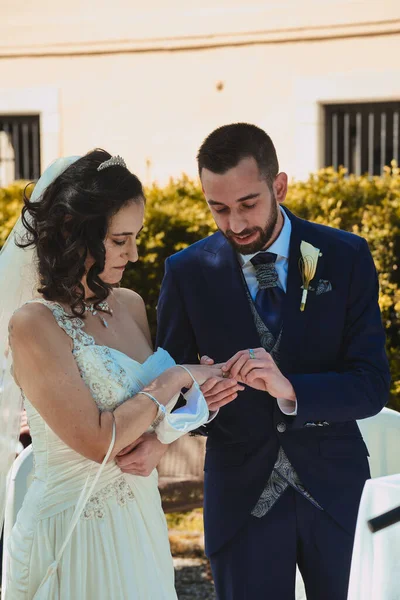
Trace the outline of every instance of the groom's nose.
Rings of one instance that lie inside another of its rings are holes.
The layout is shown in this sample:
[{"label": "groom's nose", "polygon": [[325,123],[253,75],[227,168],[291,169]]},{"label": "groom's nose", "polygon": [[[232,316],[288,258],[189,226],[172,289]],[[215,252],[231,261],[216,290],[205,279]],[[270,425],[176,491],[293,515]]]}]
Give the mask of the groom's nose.
[{"label": "groom's nose", "polygon": [[231,214],[229,222],[229,229],[235,234],[239,234],[244,230],[246,229],[247,225],[245,218],[241,215],[240,214],[236,215]]}]

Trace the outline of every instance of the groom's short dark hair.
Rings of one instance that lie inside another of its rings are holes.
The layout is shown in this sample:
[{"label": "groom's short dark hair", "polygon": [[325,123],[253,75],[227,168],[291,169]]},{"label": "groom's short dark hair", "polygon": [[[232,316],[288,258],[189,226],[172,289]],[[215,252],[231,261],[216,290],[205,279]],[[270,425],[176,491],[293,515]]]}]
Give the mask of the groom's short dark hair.
[{"label": "groom's short dark hair", "polygon": [[234,167],[244,158],[253,157],[257,163],[260,174],[266,179],[270,188],[279,170],[279,166],[276,152],[273,142],[266,132],[254,125],[246,123],[236,123],[218,127],[204,140],[197,154],[198,168],[200,178],[203,167],[215,173],[222,174]]}]

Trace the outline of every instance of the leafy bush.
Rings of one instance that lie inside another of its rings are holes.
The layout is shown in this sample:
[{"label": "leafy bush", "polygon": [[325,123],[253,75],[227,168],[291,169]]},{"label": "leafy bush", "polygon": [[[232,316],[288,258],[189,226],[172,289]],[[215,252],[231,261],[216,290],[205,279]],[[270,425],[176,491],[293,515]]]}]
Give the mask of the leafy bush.
[{"label": "leafy bush", "polygon": [[22,182],[16,182],[6,188],[0,188],[0,248],[2,247],[19,216],[23,205],[23,194],[26,183]]},{"label": "leafy bush", "polygon": [[[348,176],[343,168],[338,171],[328,168],[311,175],[306,182],[294,182],[290,185],[286,204],[294,213],[303,218],[353,232],[364,237],[368,242],[379,273],[380,285],[380,304],[387,335],[387,347],[392,373],[392,393],[391,406],[400,410],[400,245],[400,171],[394,163],[391,168],[387,167],[382,177]],[[139,241],[140,261],[128,268],[122,284],[136,290],[146,301],[153,336],[156,326],[156,305],[164,270],[164,262],[167,257],[215,231],[216,227],[202,195],[201,188],[198,183],[183,175],[163,187],[154,185],[147,190],[147,203],[145,227]],[[23,186],[18,183],[0,191],[0,245],[4,241],[14,222],[20,209]]]}]

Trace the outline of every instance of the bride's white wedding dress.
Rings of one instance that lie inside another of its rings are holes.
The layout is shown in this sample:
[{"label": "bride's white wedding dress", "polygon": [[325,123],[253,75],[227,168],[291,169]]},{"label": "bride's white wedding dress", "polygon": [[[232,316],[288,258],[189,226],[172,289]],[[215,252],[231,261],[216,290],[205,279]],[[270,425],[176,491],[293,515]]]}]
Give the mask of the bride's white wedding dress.
[{"label": "bride's white wedding dress", "polygon": [[[174,587],[174,574],[166,523],[157,486],[158,477],[155,469],[148,478],[122,473],[114,461],[106,464],[90,498],[84,507],[58,565],[58,597],[62,600],[172,600],[177,598]],[[7,600],[29,600],[33,598],[66,537],[77,502],[90,472],[93,478],[99,466],[71,449],[52,431],[29,401],[25,399],[33,446],[35,473],[8,543],[9,553]],[[160,348],[142,364],[114,349],[97,345],[92,337],[85,333],[81,319],[69,319],[62,307],[55,303],[43,302],[51,309],[57,322],[73,340],[73,352],[82,377],[92,394],[100,410],[110,410],[132,397],[164,371],[175,364],[169,353]],[[197,397],[176,415],[172,413],[164,426],[164,441],[171,441],[186,431],[206,422],[204,397],[198,392]],[[167,408],[176,403],[176,396]],[[175,427],[180,431],[173,435]]]}]

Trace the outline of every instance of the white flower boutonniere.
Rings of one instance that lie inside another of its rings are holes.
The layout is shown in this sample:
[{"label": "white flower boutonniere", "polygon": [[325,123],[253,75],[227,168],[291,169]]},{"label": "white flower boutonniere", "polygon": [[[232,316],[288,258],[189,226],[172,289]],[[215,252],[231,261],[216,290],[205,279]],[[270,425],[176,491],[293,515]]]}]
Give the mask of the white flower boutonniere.
[{"label": "white flower boutonniere", "polygon": [[311,280],[314,278],[316,271],[319,256],[322,256],[319,249],[304,241],[302,241],[300,246],[301,258],[298,260],[303,282],[303,291],[300,308],[300,311],[304,311]]}]

